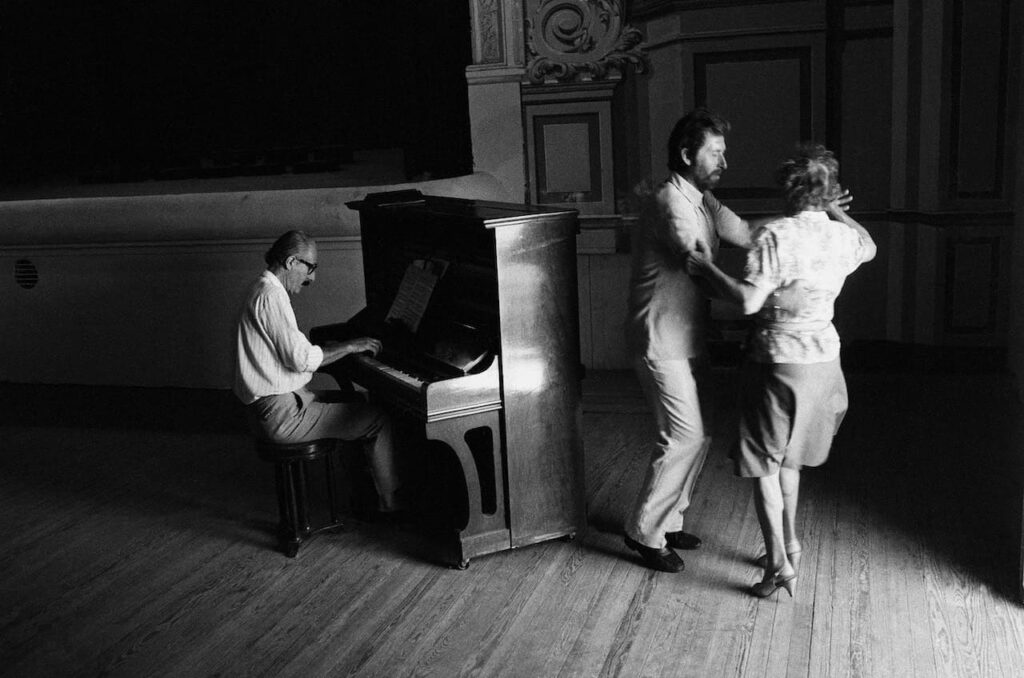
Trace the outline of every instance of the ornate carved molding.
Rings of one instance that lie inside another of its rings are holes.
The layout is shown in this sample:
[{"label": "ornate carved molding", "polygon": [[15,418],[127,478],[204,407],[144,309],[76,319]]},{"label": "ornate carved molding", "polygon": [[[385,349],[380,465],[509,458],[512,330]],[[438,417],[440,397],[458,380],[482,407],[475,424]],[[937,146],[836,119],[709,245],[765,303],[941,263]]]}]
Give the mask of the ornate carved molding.
[{"label": "ornate carved molding", "polygon": [[471,9],[474,25],[474,64],[501,64],[504,59],[504,51],[502,42],[503,24],[500,0],[474,0],[471,4]]},{"label": "ornate carved molding", "polygon": [[647,59],[641,46],[642,36],[639,30],[623,23],[622,0],[531,0],[532,11],[526,21],[528,37],[527,44],[528,57],[527,74],[532,83],[601,80],[620,76],[630,65],[639,73],[646,71]]}]

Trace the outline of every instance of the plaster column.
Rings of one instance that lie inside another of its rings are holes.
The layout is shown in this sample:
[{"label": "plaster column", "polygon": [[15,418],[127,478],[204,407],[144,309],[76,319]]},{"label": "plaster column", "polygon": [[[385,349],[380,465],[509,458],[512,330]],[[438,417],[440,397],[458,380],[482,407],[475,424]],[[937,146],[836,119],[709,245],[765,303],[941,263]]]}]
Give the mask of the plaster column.
[{"label": "plaster column", "polygon": [[474,170],[491,174],[501,183],[507,193],[506,201],[526,202],[527,186],[525,171],[524,142],[520,85],[524,75],[523,12],[521,0],[470,0],[471,19],[473,35],[473,63],[466,71]]}]

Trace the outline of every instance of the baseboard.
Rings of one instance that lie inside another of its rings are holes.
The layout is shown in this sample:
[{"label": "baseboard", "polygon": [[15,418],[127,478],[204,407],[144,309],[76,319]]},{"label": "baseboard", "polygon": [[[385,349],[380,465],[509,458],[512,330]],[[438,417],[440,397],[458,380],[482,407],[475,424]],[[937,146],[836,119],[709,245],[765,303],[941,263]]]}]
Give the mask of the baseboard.
[{"label": "baseboard", "polygon": [[0,425],[23,426],[106,428],[222,433],[236,432],[247,433],[248,429],[242,404],[229,390],[50,384],[31,384],[0,382],[0,400],[6,404],[0,410]]},{"label": "baseboard", "polygon": [[[1003,347],[936,346],[886,341],[853,341],[842,344],[842,363],[845,371],[850,372],[944,373],[1003,373],[1008,371],[1007,349]],[[712,363],[717,367],[737,366],[742,360],[743,353],[739,342],[723,341],[708,344]]]},{"label": "baseboard", "polygon": [[879,371],[910,373],[1000,373],[1008,371],[1006,347],[956,346],[940,346],[881,341],[855,341],[844,344],[842,356],[843,365],[845,370],[866,372]]}]

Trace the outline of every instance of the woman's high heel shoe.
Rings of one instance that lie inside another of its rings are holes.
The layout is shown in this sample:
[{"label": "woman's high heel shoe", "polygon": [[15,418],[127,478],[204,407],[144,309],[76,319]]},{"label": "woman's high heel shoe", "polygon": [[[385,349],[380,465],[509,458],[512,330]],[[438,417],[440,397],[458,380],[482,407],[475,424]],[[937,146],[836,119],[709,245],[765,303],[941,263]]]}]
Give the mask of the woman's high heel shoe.
[{"label": "woman's high heel shoe", "polygon": [[766,598],[772,595],[780,588],[784,588],[791,597],[793,596],[793,589],[797,575],[795,571],[790,574],[784,576],[777,572],[771,579],[755,583],[750,588],[750,593],[756,597],[761,598]]}]

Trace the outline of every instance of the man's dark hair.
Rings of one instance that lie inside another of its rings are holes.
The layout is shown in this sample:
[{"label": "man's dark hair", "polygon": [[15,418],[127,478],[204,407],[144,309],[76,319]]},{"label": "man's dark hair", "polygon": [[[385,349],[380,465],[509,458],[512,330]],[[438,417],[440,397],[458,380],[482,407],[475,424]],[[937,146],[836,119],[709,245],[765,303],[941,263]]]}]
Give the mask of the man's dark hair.
[{"label": "man's dark hair", "polygon": [[705,141],[708,134],[723,136],[731,129],[730,123],[724,118],[704,107],[699,107],[682,117],[675,125],[669,137],[667,146],[668,154],[668,168],[672,171],[682,174],[687,171],[687,165],[683,162],[680,151],[686,150],[689,157],[693,159]]},{"label": "man's dark hair", "polygon": [[776,171],[776,181],[783,191],[784,213],[788,216],[792,216],[810,207],[823,207],[836,198],[839,192],[839,165],[833,153],[820,144],[813,142],[803,142],[797,146],[795,154],[784,161]]},{"label": "man's dark hair", "polygon": [[268,266],[283,265],[290,256],[301,254],[313,242],[313,238],[304,232],[297,230],[292,230],[281,235],[264,255],[265,262]]}]

